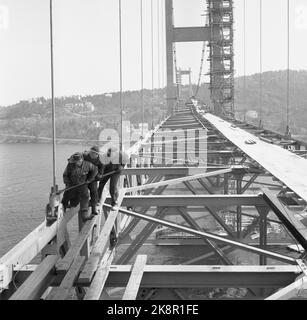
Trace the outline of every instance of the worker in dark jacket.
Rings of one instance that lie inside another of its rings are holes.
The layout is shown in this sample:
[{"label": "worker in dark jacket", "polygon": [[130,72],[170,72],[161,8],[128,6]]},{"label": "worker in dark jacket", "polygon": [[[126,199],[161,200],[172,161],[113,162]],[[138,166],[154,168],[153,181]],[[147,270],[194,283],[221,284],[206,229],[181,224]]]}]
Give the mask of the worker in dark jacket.
[{"label": "worker in dark jacket", "polygon": [[65,191],[63,197],[62,202],[65,211],[69,204],[69,202],[71,207],[76,207],[80,202],[80,211],[82,220],[85,221],[91,219],[93,215],[89,216],[88,211],[89,196],[88,192],[88,188],[87,184],[92,182],[95,178],[97,174],[97,168],[91,163],[83,159],[82,153],[76,153],[68,159],[68,164],[63,174],[63,178],[66,188],[76,187],[69,190]]},{"label": "worker in dark jacket", "polygon": [[96,166],[98,170],[95,180],[88,184],[88,187],[90,191],[90,202],[92,210],[92,214],[96,215],[98,214],[96,210],[97,204],[99,199],[98,198],[98,181],[102,179],[103,174],[104,170],[104,166],[100,160],[99,151],[99,147],[97,146],[93,146],[88,153],[88,151],[84,151],[83,156],[84,160],[89,162]]},{"label": "worker in dark jacket", "polygon": [[110,178],[110,183],[109,190],[111,198],[111,203],[112,207],[117,206],[118,192],[118,184],[121,173],[122,168],[128,163],[129,157],[127,153],[123,151],[123,152],[119,150],[115,147],[110,147],[105,154],[102,154],[100,159],[104,166],[104,175],[109,174],[107,173],[114,172],[112,174],[102,178],[99,183],[98,194],[100,200],[105,185]]}]

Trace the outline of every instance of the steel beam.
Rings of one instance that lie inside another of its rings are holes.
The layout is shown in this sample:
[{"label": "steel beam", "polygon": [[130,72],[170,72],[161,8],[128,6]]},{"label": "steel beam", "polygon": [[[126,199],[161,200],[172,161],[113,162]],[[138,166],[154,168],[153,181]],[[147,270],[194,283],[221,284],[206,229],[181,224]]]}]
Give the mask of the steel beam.
[{"label": "steel beam", "polygon": [[[206,243],[211,247],[218,257],[222,260],[224,264],[229,265],[231,265],[232,264],[228,258],[223,252],[216,244],[216,243],[212,241],[205,238],[204,239],[205,243]],[[177,208],[177,209],[185,221],[193,228],[200,231],[202,230],[200,227],[191,217],[186,211],[185,209],[181,208]]]},{"label": "steel beam", "polygon": [[307,298],[307,293],[306,295],[307,287],[307,277],[305,276],[301,276],[303,277],[300,277],[294,282],[283,288],[272,295],[266,298],[265,300],[283,300],[296,299],[300,298],[303,293],[304,299],[305,301]]},{"label": "steel beam", "polygon": [[[268,206],[263,199],[261,195],[150,195],[142,196],[127,196],[123,199],[122,206],[129,207],[155,206],[174,207],[183,207],[190,206],[195,207],[199,206],[203,207],[207,205],[211,207],[220,208],[239,205],[244,206]],[[110,203],[110,198],[107,198],[106,203]]]},{"label": "steel beam", "polygon": [[[288,285],[295,280],[299,273],[299,269],[294,266],[269,266],[261,267],[239,266],[171,266],[145,265],[141,284],[141,288],[209,288],[215,287],[222,288],[236,287],[255,288],[279,288]],[[126,287],[132,270],[132,265],[112,265],[106,283],[106,287]]]},{"label": "steel beam", "polygon": [[[226,244],[232,245],[235,247],[248,251],[258,254],[262,254],[274,259],[289,263],[290,264],[296,264],[296,260],[290,257],[265,250],[252,247],[243,243],[224,238],[210,233],[196,230],[183,226],[164,220],[158,219],[153,217],[122,209],[119,210],[126,214],[143,219],[143,220],[162,225],[162,226],[166,226],[172,229],[177,230],[198,236],[200,236],[211,240],[220,242]],[[105,205],[109,207],[111,206]]]},{"label": "steel beam", "polygon": [[[176,175],[189,176],[199,174],[201,174],[205,172],[209,172],[216,171],[217,167],[211,166],[207,166],[203,167],[160,167],[138,168],[131,168],[123,169],[121,173],[123,175],[144,175],[157,176],[159,175],[164,176],[169,175],[167,176]],[[247,172],[248,168],[241,166],[222,166],[217,169],[222,170],[231,168],[234,171],[238,172],[242,171],[243,172]]]},{"label": "steel beam", "polygon": [[210,32],[210,28],[208,27],[177,27],[173,29],[173,42],[183,42],[206,41],[210,41],[210,36],[211,38]]},{"label": "steel beam", "polygon": [[175,185],[180,183],[186,181],[196,180],[200,178],[218,175],[221,174],[228,173],[232,172],[232,169],[226,169],[222,170],[218,170],[210,172],[203,173],[191,176],[174,179],[166,180],[159,182],[141,186],[137,186],[129,188],[126,189],[126,192],[130,192],[135,191],[142,190],[159,187],[165,185]]},{"label": "steel beam", "polygon": [[263,189],[263,198],[269,205],[277,216],[298,242],[302,245],[305,250],[307,250],[307,230],[306,226],[301,223],[294,215],[294,213],[288,210],[279,200],[272,192],[267,189]]}]

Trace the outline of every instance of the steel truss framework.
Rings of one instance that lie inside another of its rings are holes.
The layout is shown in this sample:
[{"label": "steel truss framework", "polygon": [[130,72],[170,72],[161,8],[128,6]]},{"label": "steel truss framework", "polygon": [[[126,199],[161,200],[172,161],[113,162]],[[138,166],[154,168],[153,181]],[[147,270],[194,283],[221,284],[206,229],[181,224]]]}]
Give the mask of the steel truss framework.
[{"label": "steel truss framework", "polygon": [[[190,299],[194,289],[202,290],[202,297],[217,297],[217,288],[226,295],[228,288],[245,288],[244,294],[238,297],[252,299],[279,299],[306,298],[306,268],[304,254],[290,255],[281,250],[290,244],[299,243],[305,251],[307,247],[306,219],[298,211],[306,207],[306,200],[297,194],[295,188],[290,190],[280,179],[276,180],[268,171],[219,131],[218,126],[213,126],[192,102],[180,107],[176,114],[168,118],[131,149],[131,164],[122,171],[118,209],[111,210],[107,191],[103,195],[101,201],[102,207],[99,216],[84,224],[79,220],[80,234],[71,245],[66,225],[79,210],[74,207],[64,214],[60,206],[57,222],[48,227],[43,223],[0,260],[0,273],[1,299],[82,299],[86,300],[119,298],[126,299]],[[194,129],[207,135],[207,154],[201,152],[201,134],[195,134],[194,149],[185,142],[183,151],[179,147],[179,140],[170,129],[178,127],[185,131]],[[291,236],[271,238],[268,226],[272,223],[286,229]],[[163,249],[174,251],[172,263],[167,265],[163,259]],[[176,249],[189,247],[189,255],[179,259]],[[172,154],[165,152],[166,146],[171,141],[174,148]],[[30,263],[39,254],[42,263],[34,265]],[[118,241],[115,245],[110,236],[112,230],[116,233]],[[156,250],[154,254],[147,254],[148,248]],[[259,238],[251,238],[256,229]],[[242,256],[249,261],[247,266],[242,260]],[[253,189],[258,182],[257,193]],[[263,183],[266,188],[258,189]]]}]

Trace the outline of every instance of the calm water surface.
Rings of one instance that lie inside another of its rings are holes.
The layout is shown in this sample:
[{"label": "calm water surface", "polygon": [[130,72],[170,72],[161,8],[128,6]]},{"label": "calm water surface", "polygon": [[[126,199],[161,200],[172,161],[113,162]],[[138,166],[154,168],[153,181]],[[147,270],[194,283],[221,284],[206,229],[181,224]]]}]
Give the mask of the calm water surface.
[{"label": "calm water surface", "polygon": [[[0,257],[26,236],[30,232],[43,221],[45,214],[45,207],[48,202],[49,195],[52,182],[52,146],[48,144],[0,144]],[[88,147],[77,145],[57,145],[57,182],[60,188],[64,187],[62,179],[62,174],[67,163],[67,158],[73,153],[79,151],[84,151]]]}]

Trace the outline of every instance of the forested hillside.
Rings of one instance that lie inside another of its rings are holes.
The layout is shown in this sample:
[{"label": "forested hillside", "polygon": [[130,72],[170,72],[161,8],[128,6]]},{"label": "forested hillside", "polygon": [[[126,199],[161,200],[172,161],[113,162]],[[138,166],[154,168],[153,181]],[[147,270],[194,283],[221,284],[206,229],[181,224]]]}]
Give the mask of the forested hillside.
[{"label": "forested hillside", "polygon": [[[117,128],[120,121],[119,92],[97,95],[64,97],[56,98],[57,137],[68,139],[97,139],[100,131],[104,128]],[[51,101],[42,97],[27,101],[23,101],[11,106],[0,108],[0,133],[26,135],[40,137],[51,137]],[[266,72],[262,74],[263,91],[262,121],[266,128],[284,133],[286,126],[286,72],[281,70],[276,72]],[[290,124],[292,133],[302,139],[307,140],[307,71],[290,71],[290,105],[289,112]],[[257,124],[259,120],[260,109],[259,82],[259,73],[246,77],[246,90],[244,90],[244,79],[240,77],[235,79],[235,103],[237,116],[250,122]],[[160,89],[153,92],[144,89],[145,112],[144,119],[150,126],[153,119],[156,124],[166,112],[165,103],[165,90]],[[129,120],[136,128],[142,121],[140,91],[129,91],[124,93],[123,98],[124,107],[123,120]],[[210,95],[207,84],[203,84],[199,90],[198,98],[210,105]],[[10,142],[20,141],[15,137],[3,137],[1,141]],[[249,117],[250,114],[258,114],[258,118]],[[188,92],[188,88],[183,86],[183,91]],[[92,108],[88,111],[88,105]],[[257,111],[252,113],[249,111]]]}]

